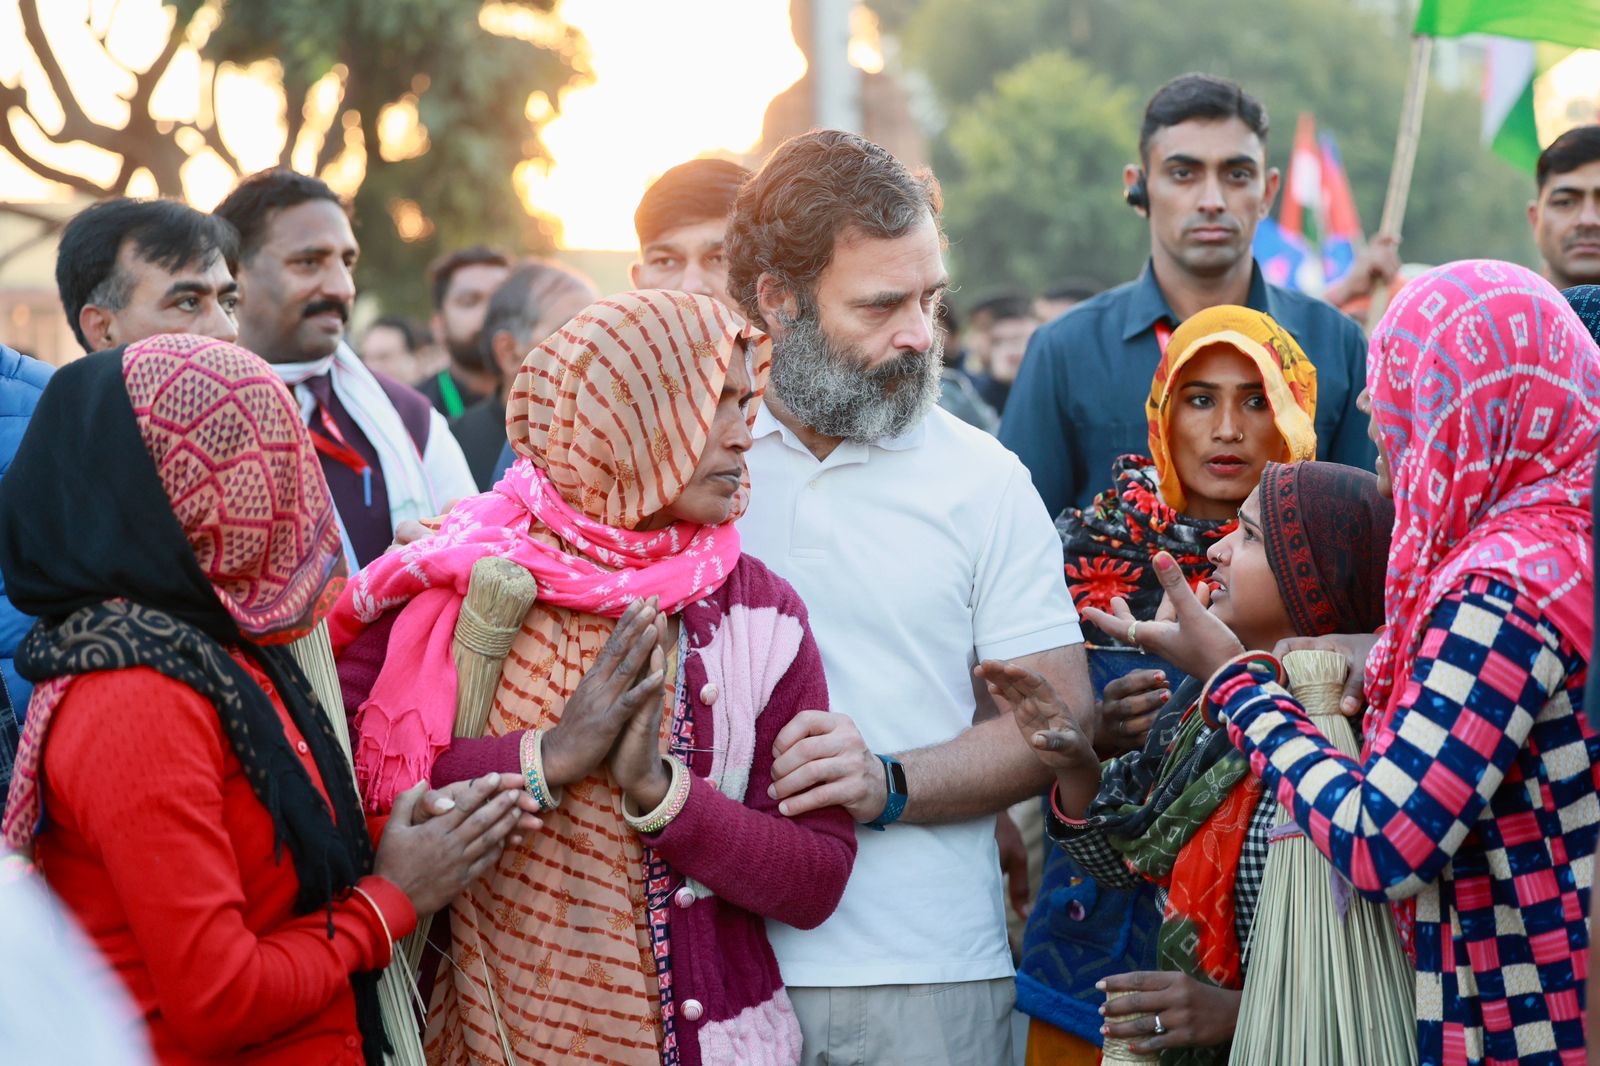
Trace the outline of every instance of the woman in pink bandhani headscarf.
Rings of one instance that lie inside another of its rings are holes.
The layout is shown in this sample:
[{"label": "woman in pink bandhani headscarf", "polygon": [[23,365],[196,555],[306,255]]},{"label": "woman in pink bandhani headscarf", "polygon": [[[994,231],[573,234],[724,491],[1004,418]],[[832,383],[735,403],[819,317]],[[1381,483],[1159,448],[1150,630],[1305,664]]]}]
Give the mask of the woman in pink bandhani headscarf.
[{"label": "woman in pink bandhani headscarf", "polygon": [[[799,1029],[767,941],[766,919],[813,927],[836,907],[854,858],[854,823],[840,807],[788,818],[768,795],[775,736],[800,710],[827,707],[821,663],[801,602],[788,584],[741,551],[734,520],[747,500],[744,459],[755,400],[766,380],[772,346],[713,299],[648,290],[595,302],[527,356],[508,404],[508,436],[519,457],[493,491],[458,503],[435,536],[385,556],[355,578],[330,621],[358,731],[356,767],[369,806],[381,809],[402,785],[428,774],[436,784],[490,770],[522,770],[549,830],[513,848],[451,907],[451,957],[434,988],[426,1042],[431,1063],[504,1061],[783,1066],[799,1062]],[[452,740],[456,676],[448,652],[473,562],[494,554],[527,567],[540,592],[510,650],[483,740]]]},{"label": "woman in pink bandhani headscarf", "polygon": [[1158,650],[1176,645],[1181,665],[1212,679],[1205,699],[1257,772],[1340,873],[1368,898],[1392,901],[1417,968],[1417,1047],[1422,1063],[1578,1063],[1584,1060],[1584,985],[1589,936],[1586,920],[1600,818],[1600,739],[1582,713],[1593,631],[1592,485],[1600,426],[1600,349],[1559,293],[1531,270],[1498,261],[1465,261],[1430,270],[1403,290],[1371,337],[1367,397],[1380,450],[1379,487],[1391,486],[1397,514],[1386,587],[1386,631],[1368,661],[1366,692],[1371,707],[1363,758],[1352,761],[1328,744],[1281,685],[1281,669],[1270,656],[1242,656],[1176,580],[1179,624],[1140,626],[1140,643]]}]

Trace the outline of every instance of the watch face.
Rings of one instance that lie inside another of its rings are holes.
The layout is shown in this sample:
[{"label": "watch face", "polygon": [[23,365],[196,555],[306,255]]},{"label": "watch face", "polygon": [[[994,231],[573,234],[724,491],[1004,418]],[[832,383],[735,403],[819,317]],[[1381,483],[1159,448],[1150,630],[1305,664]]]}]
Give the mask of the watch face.
[{"label": "watch face", "polygon": [[905,772],[902,764],[898,762],[888,762],[886,765],[890,790],[895,794],[904,796],[908,792]]}]

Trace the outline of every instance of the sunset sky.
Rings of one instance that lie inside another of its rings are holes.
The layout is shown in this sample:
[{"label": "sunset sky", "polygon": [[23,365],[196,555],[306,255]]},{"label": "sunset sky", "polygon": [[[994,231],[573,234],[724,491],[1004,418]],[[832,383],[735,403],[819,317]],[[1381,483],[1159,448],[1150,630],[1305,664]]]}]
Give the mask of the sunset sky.
[{"label": "sunset sky", "polygon": [[[549,168],[528,165],[517,176],[533,207],[561,222],[563,247],[624,250],[633,246],[632,209],[650,180],[672,165],[705,154],[740,154],[755,146],[767,102],[803,74],[805,62],[789,33],[787,0],[562,0],[558,14],[588,38],[593,81],[562,94],[559,114],[543,126],[541,136],[554,161]],[[117,96],[130,90],[133,77],[106,56],[93,37],[103,32],[116,59],[137,70],[148,66],[164,44],[173,19],[157,0],[50,0],[40,15],[86,112],[97,121],[120,126],[128,108]],[[218,89],[224,139],[248,170],[274,162],[283,144],[282,100],[273,63],[226,73]],[[13,85],[19,73],[42,122],[59,122],[52,95],[25,41],[16,4],[0,4],[0,78]],[[200,80],[199,55],[185,47],[159,85],[152,105],[158,116],[184,120],[193,116]],[[33,130],[17,131],[25,146],[56,166],[104,181],[116,172],[117,156],[86,146],[55,147]],[[187,199],[208,210],[236,179],[219,157],[207,150],[197,153],[183,171]],[[59,199],[65,190],[38,178],[0,151],[0,198],[18,202]],[[402,107],[385,127],[401,140],[412,133]],[[359,155],[344,161],[351,181],[360,177]],[[533,100],[530,117],[548,115],[548,101]],[[314,157],[315,146],[303,144],[295,159]],[[155,191],[136,185],[135,194]]]}]

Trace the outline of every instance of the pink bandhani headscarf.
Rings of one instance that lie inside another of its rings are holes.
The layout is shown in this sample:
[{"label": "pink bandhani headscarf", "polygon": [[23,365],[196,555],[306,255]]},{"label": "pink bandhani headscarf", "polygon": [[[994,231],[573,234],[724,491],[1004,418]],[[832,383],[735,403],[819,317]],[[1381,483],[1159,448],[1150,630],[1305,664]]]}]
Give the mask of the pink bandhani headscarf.
[{"label": "pink bandhani headscarf", "polygon": [[473,564],[482,557],[503,556],[525,567],[539,584],[538,603],[614,621],[636,600],[656,596],[670,614],[720,588],[741,555],[733,520],[745,509],[749,486],[740,490],[728,522],[711,528],[680,521],[650,532],[635,529],[682,494],[705,447],[722,384],[734,358],[750,360],[752,386],[759,393],[770,364],[771,343],[710,298],[657,291],[624,293],[592,304],[529,354],[513,386],[508,407],[508,436],[519,457],[493,490],[461,501],[447,515],[438,534],[379,557],[349,583],[328,621],[336,655],[385,612],[402,607],[389,646],[421,652],[390,656],[356,719],[355,768],[365,801],[372,811],[388,810],[397,794],[428,775],[434,760],[451,742],[457,685],[451,643]]},{"label": "pink bandhani headscarf", "polygon": [[1389,626],[1367,662],[1368,750],[1383,754],[1394,740],[1391,723],[1403,701],[1425,626],[1439,602],[1474,574],[1491,576],[1527,595],[1568,639],[1587,652],[1594,631],[1591,498],[1597,442],[1600,438],[1600,349],[1555,287],[1530,270],[1504,262],[1476,259],[1435,268],[1405,286],[1370,338],[1368,388],[1393,483],[1396,523],[1387,572],[1385,613]]}]

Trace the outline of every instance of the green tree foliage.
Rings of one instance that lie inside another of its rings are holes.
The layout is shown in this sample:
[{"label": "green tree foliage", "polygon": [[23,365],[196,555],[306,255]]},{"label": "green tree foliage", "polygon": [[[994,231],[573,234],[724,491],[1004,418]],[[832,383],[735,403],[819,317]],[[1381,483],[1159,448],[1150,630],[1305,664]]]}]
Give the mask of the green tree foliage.
[{"label": "green tree foliage", "polygon": [[1029,58],[996,79],[994,87],[957,113],[946,138],[954,169],[946,190],[946,225],[952,236],[953,272],[970,287],[1009,284],[1033,287],[1065,274],[1098,276],[1110,284],[1136,272],[1145,255],[1144,225],[1120,201],[1122,165],[1134,152],[1140,103],[1131,89],[1115,87],[1109,80],[1061,51],[1046,51]]},{"label": "green tree foliage", "polygon": [[[511,180],[518,163],[545,154],[525,111],[530,94],[543,90],[552,101],[573,78],[582,43],[570,29],[556,48],[484,31],[478,19],[486,0],[276,0],[269,4],[232,1],[204,49],[208,58],[241,62],[277,57],[292,101],[336,66],[345,71],[341,113],[358,124],[367,153],[367,171],[354,203],[363,254],[359,283],[383,296],[386,307],[425,317],[428,307],[423,278],[427,262],[440,251],[476,242],[510,245],[516,253],[549,249],[551,237],[524,209]],[[378,152],[378,120],[383,106],[415,93],[420,121],[429,133],[428,150],[411,158],[385,161]],[[394,213],[400,200],[416,204],[426,221],[424,237],[402,239]],[[548,14],[556,0],[524,0],[510,5],[538,15]],[[324,143],[323,163],[338,151],[338,129]]]},{"label": "green tree foliage", "polygon": [[[1272,118],[1271,163],[1287,168],[1296,113],[1309,111],[1337,140],[1367,232],[1376,231],[1387,184],[1408,61],[1407,27],[1399,15],[1376,12],[1354,0],[1210,0],[1205,4],[1173,4],[1164,0],[1008,0],[1007,4],[975,5],[963,0],[926,0],[916,6],[885,0],[884,26],[900,35],[906,64],[925,75],[948,121],[934,152],[951,210],[949,230],[958,263],[966,244],[983,242],[973,227],[1013,233],[1015,270],[984,261],[981,268],[1033,285],[1104,262],[1125,271],[1129,253],[1115,236],[1132,216],[1120,203],[1120,167],[1132,160],[1143,102],[1167,79],[1190,70],[1233,77],[1265,103]],[[1531,181],[1478,144],[1479,101],[1473,89],[1447,91],[1435,83],[1430,89],[1404,232],[1404,258],[1428,263],[1484,255],[1531,262],[1533,249],[1521,208],[1532,194]],[[1115,216],[1072,233],[1050,230],[1051,259],[1044,267],[1028,260],[1028,234],[1044,232],[1043,218],[1085,219],[1099,213]],[[1123,135],[1113,140],[1100,124],[1113,121],[1105,96],[1113,91],[1133,94],[1132,116]],[[1044,105],[1053,78],[1066,90],[1093,73],[1101,87],[1056,99],[1061,112],[1087,112],[1085,117],[1052,114]],[[971,182],[984,195],[1008,188],[1010,202],[996,198],[982,215],[957,208]],[[993,172],[1010,166],[1070,177],[1057,183]],[[1078,73],[1066,74],[1059,55],[1069,55]],[[1147,242],[1140,229],[1134,259],[1142,258]],[[1013,212],[1029,221],[1013,225],[1004,216]],[[1052,52],[1057,59],[1027,65]]]}]

